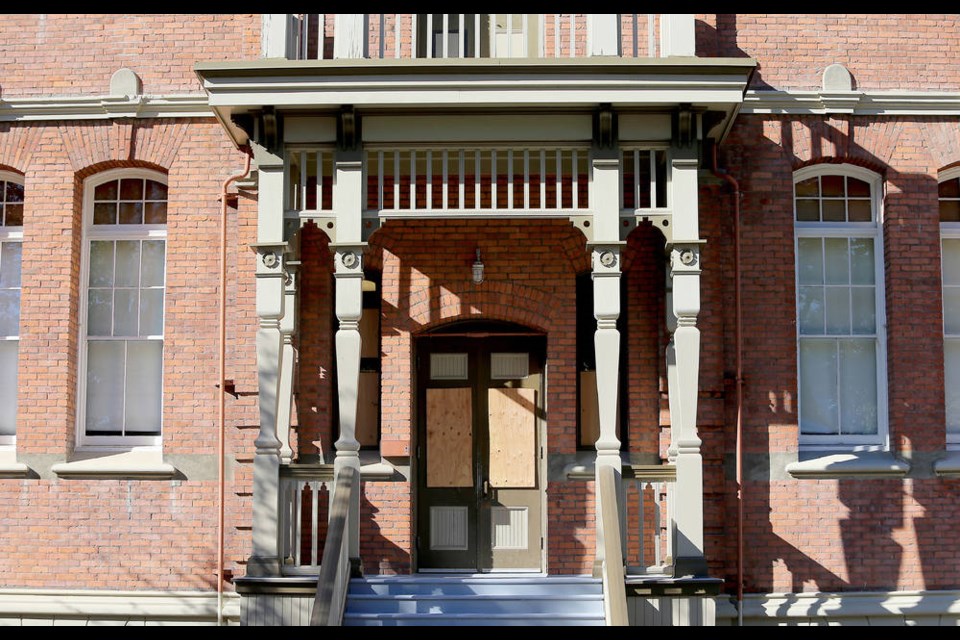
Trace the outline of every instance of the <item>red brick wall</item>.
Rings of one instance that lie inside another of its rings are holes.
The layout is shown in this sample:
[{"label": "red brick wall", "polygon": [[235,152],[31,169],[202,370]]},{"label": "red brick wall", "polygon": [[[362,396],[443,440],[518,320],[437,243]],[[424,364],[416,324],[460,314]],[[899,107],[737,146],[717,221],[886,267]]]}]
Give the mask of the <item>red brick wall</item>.
[{"label": "red brick wall", "polygon": [[[960,140],[955,121],[932,117],[870,119],[859,117],[807,117],[743,116],[720,151],[721,162],[739,179],[742,192],[742,244],[745,396],[743,438],[745,453],[795,452],[798,438],[792,188],[792,170],[811,163],[846,161],[876,170],[884,178],[883,231],[887,332],[888,403],[891,446],[897,454],[941,451],[945,448],[939,240],[936,170],[960,159]],[[960,518],[960,482],[923,477],[906,481],[869,479],[748,481],[745,486],[746,591],[921,589],[953,588],[960,558],[943,524]],[[727,481],[724,506],[714,510],[705,503],[707,532],[717,529],[718,537],[707,549],[716,573],[735,579],[736,489]],[[719,201],[724,227],[706,229],[708,241],[729,242],[732,202],[728,189]],[[703,432],[706,487],[708,463],[724,445]],[[722,335],[726,370],[734,369],[733,333],[729,329]],[[727,429],[734,428],[734,393],[727,393]],[[701,317],[719,314],[729,318],[730,311],[705,304]],[[732,279],[716,283],[727,298],[732,295]],[[732,254],[725,251],[721,269],[729,271]],[[734,452],[728,436],[725,451]],[[716,338],[704,336],[706,345]]]},{"label": "red brick wall", "polygon": [[823,69],[833,63],[843,64],[853,76],[855,88],[870,90],[904,89],[930,91],[955,91],[960,89],[960,61],[954,53],[960,46],[960,16],[953,14],[707,14],[697,16],[697,55],[708,56],[752,57],[761,63],[753,82],[753,88],[796,89],[820,89]]},{"label": "red brick wall", "polygon": [[0,21],[0,87],[4,99],[29,96],[54,95],[108,94],[112,73],[126,66],[141,76],[144,94],[201,93],[202,89],[193,68],[197,62],[259,58],[262,18],[255,14],[7,14]]},{"label": "red brick wall", "polygon": [[[164,453],[169,454],[206,454],[214,466],[217,441],[217,313],[220,182],[243,166],[242,157],[226,140],[219,125],[212,119],[131,121],[119,126],[108,122],[53,122],[36,125],[4,125],[0,130],[0,162],[24,173],[26,186],[21,319],[18,449],[19,455],[54,454],[63,461],[72,453],[76,439],[77,366],[83,178],[108,168],[142,166],[166,171],[169,185],[166,309],[164,351]],[[0,481],[3,540],[9,552],[0,556],[0,585],[24,587],[215,589],[216,560],[217,482],[209,481],[68,480],[56,478]],[[250,490],[232,483],[228,488],[228,563],[232,569],[249,553],[248,542],[231,534],[249,523],[249,511],[236,496]],[[249,322],[252,289],[240,294],[233,282],[231,340],[244,346],[228,350],[232,361],[242,350],[252,350],[252,335],[241,328],[245,315]],[[250,269],[248,253],[231,251],[232,274]],[[227,454],[245,446],[245,436],[230,429]],[[250,401],[246,413],[228,404],[233,424],[250,420]],[[239,213],[249,221],[256,207],[249,198],[241,198]],[[232,247],[236,247],[238,209],[230,211]],[[255,367],[244,364],[244,371],[255,375]]]}]

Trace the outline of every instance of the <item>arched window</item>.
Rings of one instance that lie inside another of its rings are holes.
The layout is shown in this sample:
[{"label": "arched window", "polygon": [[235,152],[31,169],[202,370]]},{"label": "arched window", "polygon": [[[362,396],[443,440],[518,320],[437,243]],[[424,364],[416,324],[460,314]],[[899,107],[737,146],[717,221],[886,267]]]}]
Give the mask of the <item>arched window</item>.
[{"label": "arched window", "polygon": [[84,183],[83,297],[82,301],[79,412],[79,443],[83,445],[158,446],[161,434],[167,191],[164,174],[146,170],[116,170],[95,175]]},{"label": "arched window", "polygon": [[946,431],[947,444],[953,448],[960,448],[960,166],[941,172],[939,186],[939,206],[941,237],[942,292],[943,308],[945,377]]},{"label": "arched window", "polygon": [[799,411],[800,445],[856,446],[887,445],[886,373],[882,235],[879,216],[880,176],[858,166],[829,164],[806,167],[794,173]]},{"label": "arched window", "polygon": [[24,186],[23,178],[11,172],[0,171],[0,446],[10,446],[15,445],[17,408],[17,384],[21,290],[21,251],[23,232]]}]

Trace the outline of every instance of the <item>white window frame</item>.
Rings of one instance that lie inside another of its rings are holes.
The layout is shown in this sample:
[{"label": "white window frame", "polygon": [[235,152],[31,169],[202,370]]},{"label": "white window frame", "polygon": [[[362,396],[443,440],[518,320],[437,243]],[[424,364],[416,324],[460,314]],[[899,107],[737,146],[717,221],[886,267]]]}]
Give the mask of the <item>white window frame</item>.
[{"label": "white window frame", "polygon": [[[889,434],[886,337],[887,327],[885,311],[885,281],[883,239],[883,180],[879,174],[855,165],[845,163],[841,164],[816,164],[794,171],[793,180],[794,269],[795,275],[794,316],[796,327],[797,387],[797,420],[799,446],[805,450],[842,449],[856,451],[889,450]],[[877,421],[877,433],[866,435],[849,434],[827,435],[803,434],[800,430],[803,401],[801,394],[800,347],[801,337],[797,303],[800,285],[798,263],[800,238],[871,238],[874,242],[876,323]],[[830,175],[852,177],[870,184],[870,198],[873,222],[797,222],[795,184],[814,177]]]},{"label": "white window frame", "polygon": [[[101,184],[125,178],[144,178],[168,185],[168,177],[161,172],[145,169],[113,169],[96,174],[86,179],[83,185],[83,238],[81,256],[80,316],[79,333],[78,384],[76,426],[77,448],[87,450],[107,450],[160,449],[162,444],[163,412],[161,404],[160,436],[90,436],[86,434],[86,389],[88,338],[87,334],[88,316],[88,297],[91,242],[97,240],[163,240],[166,254],[167,225],[123,225],[94,225],[93,220],[95,188]],[[164,298],[166,298],[167,274],[166,257],[164,263]],[[162,344],[165,338],[161,336],[147,336],[146,340],[159,340]],[[164,335],[166,331],[166,319],[167,305],[164,299]],[[164,392],[164,378],[161,371],[161,399]],[[161,368],[165,360],[165,354],[161,360]]]},{"label": "white window frame", "polygon": [[[942,240],[947,239],[960,239],[960,222],[940,222],[941,252],[941,265],[942,263]],[[960,165],[941,172],[938,178],[938,183],[953,179],[960,178]],[[960,450],[960,433],[948,433],[946,435],[946,445],[948,450]],[[944,322],[944,347],[948,341],[953,342],[960,342],[960,335],[948,335],[946,332],[946,327]],[[941,288],[944,286],[941,280]],[[943,427],[946,428],[946,422]]]},{"label": "white window frame", "polygon": [[[0,225],[0,244],[13,243],[22,243],[23,237],[23,226],[4,226]],[[21,185],[25,185],[24,177],[18,174],[7,171],[0,171],[0,182],[13,182]],[[4,435],[0,435],[0,449],[15,449],[16,445],[16,433],[12,436]],[[14,341],[19,344],[20,337],[18,329],[18,336],[0,336],[0,340],[7,341]],[[21,283],[21,312],[22,310],[22,281]]]}]

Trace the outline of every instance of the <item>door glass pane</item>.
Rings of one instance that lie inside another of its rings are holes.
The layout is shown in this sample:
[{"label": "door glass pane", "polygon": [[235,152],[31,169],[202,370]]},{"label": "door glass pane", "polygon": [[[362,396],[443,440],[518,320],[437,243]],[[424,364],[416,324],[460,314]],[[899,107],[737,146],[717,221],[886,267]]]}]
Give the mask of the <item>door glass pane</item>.
[{"label": "door glass pane", "polygon": [[960,335],[960,287],[945,287],[943,293],[944,330],[947,335]]},{"label": "door glass pane", "polygon": [[823,284],[823,267],[822,240],[819,238],[798,238],[798,280],[800,284]]},{"label": "door glass pane", "polygon": [[124,343],[119,341],[89,341],[88,346],[86,388],[85,421],[87,435],[118,435],[122,434],[123,396]]},{"label": "door glass pane", "polygon": [[473,433],[472,389],[468,388],[434,388],[426,390],[427,438],[427,487],[473,487],[473,457],[472,453]]},{"label": "door glass pane", "polygon": [[0,336],[19,336],[20,305],[20,290],[6,290],[0,289]]},{"label": "door glass pane", "polygon": [[17,405],[17,389],[18,341],[0,341],[0,436],[15,436]]},{"label": "door glass pane", "polygon": [[877,389],[876,346],[874,340],[842,340],[840,344],[840,376],[841,432],[849,434],[876,434],[878,430],[877,409]]},{"label": "door glass pane", "polygon": [[875,259],[873,245],[873,239],[869,238],[850,238],[849,245],[851,268],[851,282],[854,284],[875,284]]},{"label": "door glass pane", "polygon": [[492,487],[535,488],[536,456],[535,425],[536,418],[535,390],[523,388],[493,388],[488,390],[489,468],[489,480]]},{"label": "door glass pane", "polygon": [[843,238],[824,238],[825,266],[825,282],[828,284],[847,284],[851,281],[849,277],[848,248],[847,239]]},{"label": "door glass pane", "polygon": [[838,397],[836,343],[832,340],[801,340],[799,352],[800,378],[800,426],[802,434],[839,434],[838,417],[839,406]]},{"label": "door glass pane", "polygon": [[116,289],[114,299],[114,336],[138,336],[138,290],[134,289]]},{"label": "door glass pane", "polygon": [[88,323],[87,336],[108,336],[112,335],[112,326],[113,314],[112,309],[113,289],[88,289]]},{"label": "door glass pane", "polygon": [[870,222],[872,219],[872,208],[870,200],[849,200],[847,204],[848,208],[849,222]]},{"label": "door glass pane", "polygon": [[826,327],[825,333],[832,335],[841,335],[850,334],[850,289],[846,287],[825,287]]},{"label": "door glass pane", "polygon": [[818,177],[813,177],[796,183],[795,186],[795,192],[796,196],[800,196],[819,197],[819,184]]},{"label": "door glass pane", "polygon": [[0,287],[21,287],[21,260],[22,246],[20,242],[7,242],[0,244]]},{"label": "door glass pane", "polygon": [[851,290],[852,312],[852,333],[857,334],[876,334],[876,308],[875,291],[873,287],[853,287]]},{"label": "door glass pane", "polygon": [[143,435],[150,434],[159,435],[161,422],[162,364],[162,343],[158,341],[138,341],[127,343],[127,361],[125,393],[125,433]]},{"label": "door glass pane", "polygon": [[846,212],[845,208],[846,202],[843,200],[823,200],[822,202],[823,220],[831,222],[842,222],[846,220]]},{"label": "door glass pane", "polygon": [[90,261],[89,286],[113,286],[114,261],[114,243],[111,241],[92,241],[90,244]]},{"label": "door glass pane", "polygon": [[960,238],[946,238],[942,240],[942,276],[944,285],[960,285]]},{"label": "door glass pane", "polygon": [[822,195],[826,197],[839,197],[845,195],[844,184],[844,176],[834,175],[825,175],[821,177]]},{"label": "door glass pane", "polygon": [[798,221],[805,222],[819,221],[820,215],[819,204],[819,200],[807,199],[798,199],[796,202],[796,217]]},{"label": "door glass pane", "polygon": [[799,328],[801,334],[824,334],[824,288],[820,286],[799,286],[798,291],[798,306]]},{"label": "door glass pane", "polygon": [[947,433],[960,434],[960,340],[947,340],[945,344],[945,389],[946,411]]},{"label": "door glass pane", "polygon": [[165,242],[161,240],[142,241],[142,267],[141,286],[145,287],[164,286]]},{"label": "door glass pane", "polygon": [[116,286],[139,286],[140,248],[140,241],[116,241]]}]

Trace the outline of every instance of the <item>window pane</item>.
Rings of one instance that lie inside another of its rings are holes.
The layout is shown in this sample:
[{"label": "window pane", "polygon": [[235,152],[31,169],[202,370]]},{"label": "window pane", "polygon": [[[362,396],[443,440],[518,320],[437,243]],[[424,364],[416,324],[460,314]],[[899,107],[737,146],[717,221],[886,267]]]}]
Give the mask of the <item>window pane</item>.
[{"label": "window pane", "polygon": [[18,343],[14,341],[0,341],[0,436],[15,436],[17,405],[17,381]]},{"label": "window pane", "polygon": [[856,284],[875,284],[875,267],[874,244],[873,239],[867,238],[850,238],[849,245],[851,269],[851,283]]},{"label": "window pane", "polygon": [[122,202],[119,206],[119,224],[143,224],[143,204],[139,202],[127,203],[129,202]]},{"label": "window pane", "polygon": [[819,191],[818,178],[814,177],[795,183],[795,193],[798,197],[802,196],[815,197],[819,197]]},{"label": "window pane", "polygon": [[822,243],[821,238],[798,238],[798,280],[800,284],[823,284],[823,266]]},{"label": "window pane", "polygon": [[877,408],[877,389],[876,348],[874,340],[845,340],[840,342],[840,377],[841,433],[874,434],[878,433]]},{"label": "window pane", "polygon": [[116,286],[130,286],[135,287],[139,286],[140,250],[140,242],[135,240],[133,241],[116,241]]},{"label": "window pane", "polygon": [[111,241],[93,241],[90,245],[90,262],[89,285],[93,287],[100,286],[113,286],[114,258],[114,243]]},{"label": "window pane", "polygon": [[825,282],[828,284],[847,284],[850,282],[849,275],[848,252],[848,242],[846,238],[824,238],[825,265]]},{"label": "window pane", "polygon": [[88,323],[87,336],[108,336],[112,335],[112,307],[113,289],[94,289],[92,288],[88,290]]},{"label": "window pane", "polygon": [[142,200],[144,195],[143,184],[144,180],[140,178],[125,178],[120,181],[120,200]]},{"label": "window pane", "polygon": [[9,242],[5,243],[0,243],[0,287],[21,287],[21,263],[22,245],[18,242]]},{"label": "window pane", "polygon": [[960,336],[960,287],[945,287],[943,294],[944,329],[946,334]]},{"label": "window pane", "polygon": [[799,199],[796,202],[796,212],[797,220],[802,222],[819,221],[820,212],[819,211],[819,200]]},{"label": "window pane", "polygon": [[940,222],[960,222],[960,201],[951,201],[941,200],[939,204],[940,210]]},{"label": "window pane", "polygon": [[824,334],[824,303],[823,294],[824,288],[820,286],[799,286],[798,291],[798,306],[799,328],[801,334]]},{"label": "window pane", "polygon": [[23,226],[23,204],[18,204],[14,205],[8,204],[5,207],[5,218],[4,222],[5,226]]},{"label": "window pane", "polygon": [[167,221],[167,204],[164,202],[149,202],[145,204],[143,223],[148,224],[165,224]]},{"label": "window pane", "polygon": [[136,289],[116,289],[114,292],[114,336],[138,336],[138,295],[139,291]]},{"label": "window pane", "polygon": [[960,178],[955,178],[953,179],[944,181],[939,183],[938,193],[940,198],[960,198]]},{"label": "window pane", "polygon": [[115,341],[90,341],[88,347],[85,413],[85,427],[88,435],[120,435],[122,430],[123,396],[124,342]]},{"label": "window pane", "polygon": [[945,344],[945,389],[946,411],[947,433],[960,434],[960,340],[947,340]]},{"label": "window pane", "polygon": [[826,317],[825,319],[826,329],[825,333],[832,335],[846,335],[850,333],[850,289],[846,287],[825,287],[825,296]]},{"label": "window pane", "polygon": [[852,333],[857,334],[876,334],[876,304],[875,291],[873,287],[853,287],[851,291],[852,313]]},{"label": "window pane", "polygon": [[838,423],[836,342],[829,340],[801,340],[800,345],[800,428],[802,434],[839,434]]},{"label": "window pane", "polygon": [[872,219],[872,207],[870,201],[866,200],[849,200],[847,205],[848,207],[848,211],[849,221],[854,222],[870,222]]},{"label": "window pane", "polygon": [[126,408],[125,423],[125,433],[143,435],[150,434],[159,435],[161,420],[162,364],[162,343],[158,341],[127,342],[127,371],[125,403]]},{"label": "window pane", "polygon": [[945,239],[942,240],[942,276],[944,285],[960,285],[960,239]]},{"label": "window pane", "polygon": [[145,287],[160,286],[164,286],[164,261],[165,241],[145,241],[142,242],[142,263],[141,286]]},{"label": "window pane", "polygon": [[145,200],[167,200],[167,185],[153,180],[146,180],[146,191]]},{"label": "window pane", "polygon": [[20,305],[20,290],[4,290],[0,289],[0,336],[19,336]]},{"label": "window pane", "polygon": [[117,206],[115,203],[98,203],[94,205],[94,224],[116,224]]},{"label": "window pane", "polygon": [[823,220],[833,222],[842,222],[846,220],[845,204],[845,200],[823,200],[822,204],[823,210]]},{"label": "window pane", "polygon": [[836,175],[825,175],[821,177],[822,195],[826,197],[840,197],[844,196],[844,177]]},{"label": "window pane", "polygon": [[114,180],[99,185],[95,188],[94,195],[95,201],[117,200],[118,196],[118,181]]},{"label": "window pane", "polygon": [[850,197],[870,197],[870,186],[867,182],[851,177],[847,177],[847,195]]},{"label": "window pane", "polygon": [[5,201],[8,203],[23,203],[24,199],[24,185],[12,182],[6,182],[5,191]]},{"label": "window pane", "polygon": [[163,289],[150,289],[148,290],[141,290],[140,311],[140,336],[158,336],[163,334]]}]

